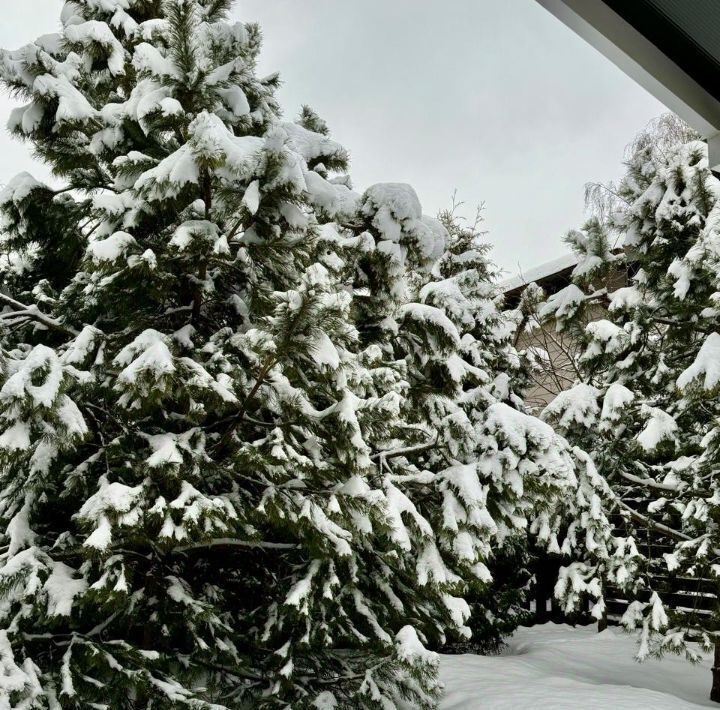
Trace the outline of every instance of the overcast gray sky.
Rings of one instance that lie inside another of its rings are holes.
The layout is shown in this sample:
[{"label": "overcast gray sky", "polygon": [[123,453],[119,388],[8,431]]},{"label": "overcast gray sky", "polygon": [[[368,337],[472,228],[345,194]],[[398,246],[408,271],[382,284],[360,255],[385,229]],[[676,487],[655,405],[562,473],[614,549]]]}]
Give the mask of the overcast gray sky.
[{"label": "overcast gray sky", "polygon": [[[495,261],[508,272],[526,269],[565,253],[562,235],[583,220],[583,185],[590,180],[608,180],[620,175],[623,148],[646,123],[666,108],[532,0],[240,0],[234,13],[239,20],[260,22],[266,39],[259,69],[264,73],[279,70],[285,83],[279,95],[287,116],[293,117],[304,102],[310,104],[329,123],[334,137],[351,150],[353,180],[358,191],[376,182],[408,182],[414,186],[428,214],[448,205],[454,188],[468,205],[486,202],[485,217]],[[15,48],[58,26],[60,0],[3,1],[0,47]],[[34,169],[25,147],[0,134],[0,184],[18,171]],[[5,123],[13,101],[0,98],[0,122]]]}]

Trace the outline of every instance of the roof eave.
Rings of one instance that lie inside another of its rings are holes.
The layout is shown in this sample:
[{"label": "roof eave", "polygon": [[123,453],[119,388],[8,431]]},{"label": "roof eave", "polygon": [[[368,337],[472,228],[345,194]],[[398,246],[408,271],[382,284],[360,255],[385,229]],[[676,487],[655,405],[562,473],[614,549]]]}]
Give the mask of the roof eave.
[{"label": "roof eave", "polygon": [[708,140],[710,167],[715,170],[720,170],[720,102],[684,71],[665,54],[601,0],[536,0],[544,7],[599,51]]}]

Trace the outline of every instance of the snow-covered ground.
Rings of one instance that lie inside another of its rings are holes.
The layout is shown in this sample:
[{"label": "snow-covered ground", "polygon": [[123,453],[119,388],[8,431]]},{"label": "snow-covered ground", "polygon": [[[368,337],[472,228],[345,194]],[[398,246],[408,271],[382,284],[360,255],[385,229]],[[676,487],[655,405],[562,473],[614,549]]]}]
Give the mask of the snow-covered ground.
[{"label": "snow-covered ground", "polygon": [[641,664],[634,662],[635,644],[633,637],[613,628],[598,634],[594,626],[573,628],[565,625],[546,624],[529,628],[520,628],[509,642],[509,647],[502,656],[444,655],[441,661],[441,676],[446,688],[441,710],[640,710],[691,710],[703,707],[719,707],[708,700],[711,682],[709,658],[695,666],[678,657],[668,656],[661,660],[648,660]]}]

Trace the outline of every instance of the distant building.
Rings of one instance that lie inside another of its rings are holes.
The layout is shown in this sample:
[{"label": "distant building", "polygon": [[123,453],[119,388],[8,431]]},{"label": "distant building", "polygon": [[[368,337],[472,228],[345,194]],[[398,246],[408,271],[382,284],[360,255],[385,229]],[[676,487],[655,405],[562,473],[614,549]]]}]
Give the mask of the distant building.
[{"label": "distant building", "polygon": [[542,287],[549,295],[556,292],[571,282],[571,275],[573,270],[578,263],[577,257],[573,254],[567,254],[558,258],[522,272],[501,282],[500,286],[505,298],[506,304],[510,307],[514,307],[519,301],[522,291],[531,283],[535,283]]},{"label": "distant building", "polygon": [[[716,173],[720,173],[720,0],[536,0],[544,7],[668,107],[704,138],[708,145],[709,165]],[[563,387],[572,382],[573,368],[572,357],[579,345],[576,338],[556,333],[549,323],[529,336],[523,336],[518,344],[531,352],[547,353],[546,363],[540,362],[535,385],[527,397],[539,407],[551,400]],[[516,303],[525,285],[535,281],[551,295],[568,283],[573,266],[572,257],[568,256],[508,280],[504,288],[508,305]],[[618,273],[607,286],[609,291],[626,283],[626,273]],[[600,318],[603,308],[599,307],[590,317]]]},{"label": "distant building", "polygon": [[[520,334],[516,344],[519,350],[525,351],[532,365],[532,384],[524,394],[525,403],[531,411],[539,412],[560,392],[572,386],[578,378],[577,361],[583,349],[578,331],[557,332],[553,321],[541,322],[537,314],[529,316],[525,330]],[[569,254],[505,280],[499,285],[505,297],[506,308],[515,308],[519,303],[521,294],[530,283],[535,283],[543,289],[548,297],[571,283],[572,273],[578,261],[575,255]],[[624,266],[611,273],[604,286],[609,293],[627,284],[629,280]],[[586,310],[586,323],[604,318],[605,308],[603,303],[598,303]]]}]

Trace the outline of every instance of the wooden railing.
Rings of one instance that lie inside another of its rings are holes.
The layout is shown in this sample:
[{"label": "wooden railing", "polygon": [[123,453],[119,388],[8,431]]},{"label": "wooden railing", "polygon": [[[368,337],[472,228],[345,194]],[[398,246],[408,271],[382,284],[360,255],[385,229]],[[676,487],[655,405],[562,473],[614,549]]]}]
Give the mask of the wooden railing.
[{"label": "wooden railing", "polygon": [[[666,607],[681,613],[685,618],[685,625],[692,627],[704,626],[702,621],[717,611],[720,597],[720,579],[673,574],[666,569],[662,554],[672,549],[671,541],[655,530],[648,528],[640,528],[633,522],[633,532],[639,551],[647,557],[657,561],[656,567],[648,576],[652,589],[657,591]],[[560,556],[536,553],[535,559],[531,567],[533,578],[530,584],[527,606],[535,623],[547,623],[591,624],[598,621],[589,614],[590,604],[587,599],[579,611],[567,616],[553,595],[560,567],[570,561]],[[604,626],[618,624],[629,603],[624,592],[620,589],[611,587],[605,590],[606,616],[599,624],[601,630]],[[626,502],[639,510],[646,508],[649,501],[630,498]],[[616,533],[627,536],[626,522],[619,517],[616,521]],[[641,601],[648,601],[651,591],[642,590],[634,597]]]}]

